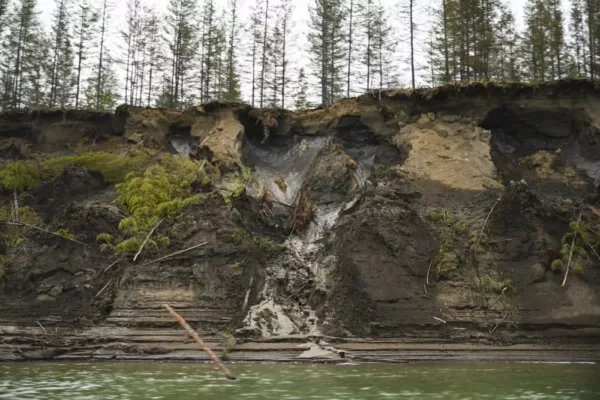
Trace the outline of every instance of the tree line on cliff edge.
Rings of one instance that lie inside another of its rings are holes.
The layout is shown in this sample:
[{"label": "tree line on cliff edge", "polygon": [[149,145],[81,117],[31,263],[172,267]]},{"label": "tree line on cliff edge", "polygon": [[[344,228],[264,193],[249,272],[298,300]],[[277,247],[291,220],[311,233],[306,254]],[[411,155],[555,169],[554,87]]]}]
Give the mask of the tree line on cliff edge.
[{"label": "tree line on cliff edge", "polygon": [[[549,81],[564,78],[600,79],[600,0],[570,0],[569,19],[565,16],[560,0],[526,0],[524,29],[517,29],[514,12],[504,0],[432,0],[427,4],[413,0],[398,0],[393,8],[379,0],[311,0],[309,24],[298,28],[294,14],[298,6],[291,0],[251,0],[250,12],[241,13],[240,0],[226,0],[226,5],[217,6],[216,0],[170,0],[165,13],[161,15],[141,0],[129,0],[117,10],[125,13],[124,23],[117,25],[113,19],[116,7],[112,0],[56,0],[50,30],[43,30],[35,0],[0,0],[0,109],[39,108],[71,108],[102,111],[112,110],[117,103],[178,109],[212,100],[229,101],[245,100],[257,107],[307,108],[311,97],[318,98],[321,105],[328,105],[342,98],[366,92],[398,87],[434,86],[452,82],[492,81]],[[307,45],[301,45],[300,35],[305,35]]]}]

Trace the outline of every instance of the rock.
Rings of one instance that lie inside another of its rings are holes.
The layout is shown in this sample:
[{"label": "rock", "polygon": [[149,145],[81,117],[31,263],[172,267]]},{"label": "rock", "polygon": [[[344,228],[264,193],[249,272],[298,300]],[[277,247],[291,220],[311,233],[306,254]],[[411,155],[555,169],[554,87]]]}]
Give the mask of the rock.
[{"label": "rock", "polygon": [[48,293],[49,296],[55,297],[59,296],[63,291],[63,286],[61,285],[55,285]]}]

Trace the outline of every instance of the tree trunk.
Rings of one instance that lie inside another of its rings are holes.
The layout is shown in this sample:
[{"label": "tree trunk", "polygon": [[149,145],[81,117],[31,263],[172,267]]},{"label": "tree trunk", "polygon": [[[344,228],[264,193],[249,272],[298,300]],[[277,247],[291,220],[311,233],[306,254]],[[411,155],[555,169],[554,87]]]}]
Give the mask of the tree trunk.
[{"label": "tree trunk", "polygon": [[260,102],[260,108],[263,108],[264,94],[265,79],[266,59],[267,36],[268,28],[268,18],[269,4],[269,0],[266,0],[265,13],[264,23],[263,46],[262,62],[261,75],[261,79]]}]

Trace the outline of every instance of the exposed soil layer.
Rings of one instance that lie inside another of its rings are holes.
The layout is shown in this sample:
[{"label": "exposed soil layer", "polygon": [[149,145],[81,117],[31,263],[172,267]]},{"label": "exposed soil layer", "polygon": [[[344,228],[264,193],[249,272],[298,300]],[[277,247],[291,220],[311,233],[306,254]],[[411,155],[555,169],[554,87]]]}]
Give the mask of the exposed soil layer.
[{"label": "exposed soil layer", "polygon": [[[357,361],[470,360],[500,360],[597,361],[600,357],[600,264],[596,258],[582,271],[572,273],[563,288],[564,271],[553,271],[550,264],[560,256],[561,240],[579,215],[598,205],[600,173],[600,88],[589,82],[561,82],[545,85],[486,85],[454,86],[412,92],[396,91],[345,100],[328,108],[298,113],[276,110],[256,110],[246,105],[213,103],[181,112],[123,106],[114,114],[40,112],[0,114],[0,157],[5,160],[54,157],[83,150],[117,152],[139,148],[189,155],[221,171],[211,185],[198,185],[203,198],[159,228],[175,234],[165,254],[143,254],[140,261],[110,252],[95,240],[99,233],[117,235],[126,211],[116,203],[115,190],[98,173],[71,166],[55,179],[43,182],[20,198],[54,232],[64,227],[75,236],[76,242],[31,228],[20,231],[28,245],[13,253],[0,282],[0,359],[151,359],[204,360],[191,343],[185,343],[175,324],[160,305],[170,303],[215,347],[224,346],[232,361],[303,361],[341,362],[350,355]],[[150,260],[206,242],[204,246],[153,264]],[[226,196],[234,175],[244,186],[235,196]],[[3,193],[0,206],[11,209],[13,193]],[[231,347],[231,334],[239,345]]]}]

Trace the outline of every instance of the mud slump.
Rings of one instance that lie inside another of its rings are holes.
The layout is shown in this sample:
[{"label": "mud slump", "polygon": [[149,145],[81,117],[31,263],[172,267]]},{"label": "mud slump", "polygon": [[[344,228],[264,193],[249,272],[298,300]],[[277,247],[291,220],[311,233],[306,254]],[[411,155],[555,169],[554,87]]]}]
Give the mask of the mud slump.
[{"label": "mud slump", "polygon": [[[259,336],[271,336],[297,334],[320,334],[318,311],[312,306],[322,306],[328,283],[328,267],[321,260],[321,253],[326,244],[329,233],[339,220],[341,214],[355,205],[364,191],[374,166],[381,143],[378,137],[360,122],[359,118],[345,117],[325,136],[298,136],[286,137],[261,135],[258,129],[252,129],[250,135],[246,136],[243,161],[254,173],[263,188],[267,190],[271,199],[289,206],[289,217],[294,221],[302,207],[308,209],[306,226],[301,227],[292,225],[291,233],[283,244],[285,250],[268,264],[266,281],[260,295],[261,301],[249,310],[242,331]],[[386,147],[386,155],[391,154],[390,149]]]}]

